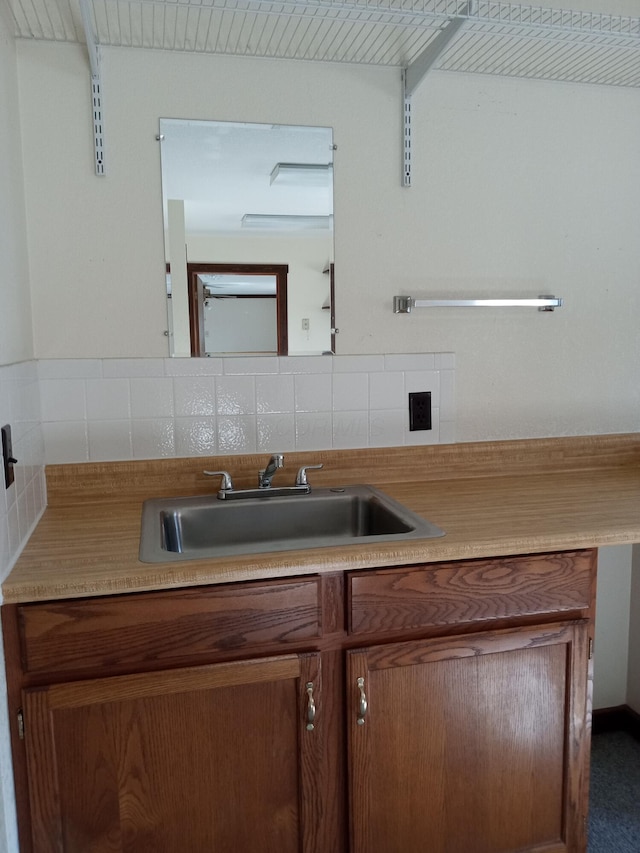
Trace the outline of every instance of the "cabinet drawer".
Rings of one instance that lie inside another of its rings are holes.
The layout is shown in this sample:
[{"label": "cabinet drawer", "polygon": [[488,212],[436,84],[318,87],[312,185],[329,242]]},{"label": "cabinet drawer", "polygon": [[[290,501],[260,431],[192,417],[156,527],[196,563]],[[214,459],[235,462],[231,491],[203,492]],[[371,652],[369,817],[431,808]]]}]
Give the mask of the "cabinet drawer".
[{"label": "cabinet drawer", "polygon": [[166,664],[173,660],[218,657],[223,653],[242,649],[252,653],[262,647],[284,647],[321,637],[319,578],[299,580],[200,587],[163,592],[62,601],[25,605],[19,608],[20,638],[24,672],[50,672],[99,668]]},{"label": "cabinet drawer", "polygon": [[582,614],[591,607],[596,564],[596,550],[570,552],[410,566],[385,570],[350,573],[348,584],[348,627],[351,634],[377,633],[451,625],[480,623],[491,620],[578,611]]}]

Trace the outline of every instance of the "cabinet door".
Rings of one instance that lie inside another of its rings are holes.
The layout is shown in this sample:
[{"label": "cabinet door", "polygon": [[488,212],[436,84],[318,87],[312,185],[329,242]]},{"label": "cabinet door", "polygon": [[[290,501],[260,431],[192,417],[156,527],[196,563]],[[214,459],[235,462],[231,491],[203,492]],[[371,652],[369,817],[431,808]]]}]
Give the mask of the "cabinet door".
[{"label": "cabinet door", "polygon": [[322,727],[316,723],[308,728],[308,713],[320,703],[319,654],[288,656],[55,685],[24,691],[25,732],[32,818],[33,849],[38,853],[61,850],[65,853],[178,853],[250,853],[323,853],[318,845],[320,814],[317,765],[322,756]]},{"label": "cabinet door", "polygon": [[585,832],[589,735],[588,716],[588,624],[576,623],[372,647],[347,653],[350,764],[351,853],[515,853],[577,853],[586,849]]}]

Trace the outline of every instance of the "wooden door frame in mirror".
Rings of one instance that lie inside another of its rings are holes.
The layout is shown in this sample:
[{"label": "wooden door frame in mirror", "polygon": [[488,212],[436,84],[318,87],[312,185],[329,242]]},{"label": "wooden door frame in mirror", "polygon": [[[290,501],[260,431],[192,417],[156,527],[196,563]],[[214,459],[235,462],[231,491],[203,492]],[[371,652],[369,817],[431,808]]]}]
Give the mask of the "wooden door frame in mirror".
[{"label": "wooden door frame in mirror", "polygon": [[198,279],[201,273],[265,275],[275,276],[276,282],[277,355],[288,355],[288,321],[287,298],[288,264],[256,264],[187,262],[187,270],[191,355],[201,357],[206,355],[204,336],[204,319],[200,307],[203,303],[202,296],[202,286]]}]

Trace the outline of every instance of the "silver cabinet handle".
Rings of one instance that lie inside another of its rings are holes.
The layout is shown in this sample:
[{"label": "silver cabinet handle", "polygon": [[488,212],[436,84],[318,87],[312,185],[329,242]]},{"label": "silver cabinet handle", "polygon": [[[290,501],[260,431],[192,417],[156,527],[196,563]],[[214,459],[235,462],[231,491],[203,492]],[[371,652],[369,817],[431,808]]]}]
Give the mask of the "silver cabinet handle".
[{"label": "silver cabinet handle", "polygon": [[358,715],[356,721],[358,725],[365,725],[365,718],[368,708],[368,702],[364,688],[365,680],[362,676],[357,679],[357,687],[359,688],[360,694],[358,706]]},{"label": "silver cabinet handle", "polygon": [[306,690],[308,698],[307,709],[307,722],[306,727],[307,731],[313,731],[315,727],[316,706],[313,694],[313,690],[314,686],[312,682],[308,682],[306,685]]}]

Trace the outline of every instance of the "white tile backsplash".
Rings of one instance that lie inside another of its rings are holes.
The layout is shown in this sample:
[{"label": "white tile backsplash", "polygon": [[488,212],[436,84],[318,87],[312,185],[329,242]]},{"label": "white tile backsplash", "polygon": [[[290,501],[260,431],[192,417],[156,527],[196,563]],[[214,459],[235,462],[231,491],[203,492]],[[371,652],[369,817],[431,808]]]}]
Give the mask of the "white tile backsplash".
[{"label": "white tile backsplash", "polygon": [[149,377],[147,378],[134,378],[130,380],[131,413],[134,420],[138,418],[165,418],[174,416],[174,381],[169,377],[155,378]]},{"label": "white tile backsplash", "polygon": [[[378,410],[387,409],[397,409],[405,407],[405,394],[404,389],[405,373],[396,371],[386,373],[374,372],[369,375],[370,408]],[[431,390],[427,387],[422,390]]]},{"label": "white tile backsplash", "polygon": [[175,412],[176,417],[210,416],[216,414],[216,399],[214,378],[210,376],[191,377],[187,376],[173,379],[174,390]]},{"label": "white tile backsplash", "polygon": [[360,373],[337,373],[333,375],[333,411],[369,410],[369,385],[367,372]]},{"label": "white tile backsplash", "polygon": [[300,374],[295,376],[294,386],[295,392],[295,399],[294,403],[296,412],[327,412],[332,410],[332,374],[321,373],[323,374]]},{"label": "white tile backsplash", "polygon": [[[34,375],[39,376],[43,413],[44,457],[50,463],[81,461],[243,453],[422,444],[455,441],[455,357],[453,353],[420,353],[416,354],[169,359],[52,360],[39,362]],[[433,430],[410,432],[408,428],[408,392],[431,391]],[[39,408],[38,385],[23,381],[16,399],[24,412]]]},{"label": "white tile backsplash", "polygon": [[101,378],[86,383],[86,400],[87,418],[90,422],[95,421],[126,419],[131,418],[130,383],[128,379],[120,378]]},{"label": "white tile backsplash", "polygon": [[272,376],[256,376],[256,410],[259,414],[280,413],[289,413],[294,411],[294,376],[281,374]]},{"label": "white tile backsplash", "polygon": [[12,428],[12,438],[13,452],[18,461],[14,468],[15,482],[6,490],[2,468],[0,465],[0,580],[4,579],[12,567],[44,509],[46,502],[44,471],[45,454],[41,426],[38,364],[34,361],[0,367],[0,425],[10,424]]},{"label": "white tile backsplash", "polygon": [[216,382],[216,410],[218,415],[223,416],[256,414],[256,381],[254,375],[231,375],[219,378]]},{"label": "white tile backsplash", "polygon": [[201,417],[185,418],[177,417],[175,423],[175,447],[177,456],[186,456],[215,455],[217,451],[216,421],[214,417]]},{"label": "white tile backsplash", "polygon": [[247,415],[237,415],[233,416],[221,416],[218,420],[218,431],[217,436],[218,452],[222,454],[256,453],[257,449],[257,424],[255,416]]}]

